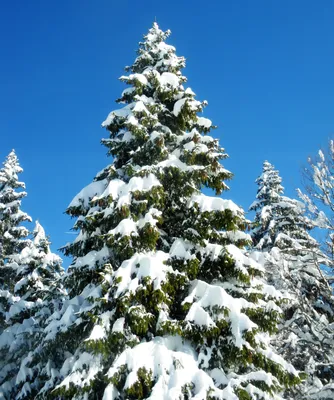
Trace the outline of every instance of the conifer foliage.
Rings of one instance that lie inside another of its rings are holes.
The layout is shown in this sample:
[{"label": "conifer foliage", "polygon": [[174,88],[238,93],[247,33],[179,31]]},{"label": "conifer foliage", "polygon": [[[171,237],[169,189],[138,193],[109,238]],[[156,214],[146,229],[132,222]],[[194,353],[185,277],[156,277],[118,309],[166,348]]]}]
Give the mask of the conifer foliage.
[{"label": "conifer foliage", "polygon": [[259,187],[256,200],[249,209],[256,211],[253,227],[252,236],[257,249],[261,249],[263,253],[253,252],[252,257],[256,260],[264,259],[267,278],[276,288],[284,292],[289,301],[282,305],[284,316],[274,343],[277,351],[281,354],[299,370],[304,371],[307,375],[303,384],[286,392],[286,397],[296,399],[332,399],[334,394],[334,385],[330,383],[334,377],[334,300],[331,289],[320,267],[327,262],[326,256],[322,253],[316,240],[309,235],[314,225],[305,215],[305,205],[299,201],[284,196],[280,176],[273,166],[266,161],[263,166],[263,173],[257,180]]},{"label": "conifer foliage", "polygon": [[165,42],[170,33],[161,31],[156,22],[140,44],[136,61],[120,79],[128,85],[118,101],[122,107],[111,112],[103,124],[111,136],[103,141],[114,162],[96,175],[95,179],[74,198],[67,210],[68,214],[77,218],[74,228],[79,231],[77,238],[63,249],[66,255],[74,256],[65,279],[70,297],[59,312],[54,313],[47,328],[42,348],[49,357],[45,369],[45,380],[38,396],[42,398],[122,400],[127,399],[266,399],[279,398],[276,394],[283,387],[298,381],[296,371],[269,347],[270,335],[275,329],[280,310],[274,301],[278,295],[274,289],[262,284],[262,266],[244,255],[243,246],[250,243],[250,237],[243,232],[246,224],[242,210],[231,201],[202,194],[201,189],[208,186],[219,194],[229,187],[223,182],[232,176],[219,162],[227,156],[216,140],[208,134],[213,127],[211,121],[198,115],[207,103],[196,100],[193,90],[184,87],[186,80],[181,71],[185,64],[184,58],[176,55],[175,48]]}]

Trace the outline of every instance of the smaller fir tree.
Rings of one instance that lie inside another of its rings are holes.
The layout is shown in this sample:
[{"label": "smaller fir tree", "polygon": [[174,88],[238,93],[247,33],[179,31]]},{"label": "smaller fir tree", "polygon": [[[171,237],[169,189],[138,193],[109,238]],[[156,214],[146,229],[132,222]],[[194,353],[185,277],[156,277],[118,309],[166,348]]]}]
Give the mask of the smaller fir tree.
[{"label": "smaller fir tree", "polygon": [[[12,150],[7,157],[0,171],[0,266],[4,266],[6,262],[10,259],[11,255],[19,252],[25,247],[25,243],[22,239],[28,236],[29,230],[20,224],[25,221],[31,221],[31,218],[26,213],[21,211],[21,201],[27,194],[24,190],[19,189],[25,189],[25,183],[18,181],[18,176],[23,170],[20,166],[14,150]],[[10,287],[9,280],[8,282],[2,274],[2,283]]]},{"label": "smaller fir tree", "polygon": [[37,221],[31,239],[28,244],[19,254],[11,256],[11,267],[15,272],[14,301],[6,315],[6,328],[0,337],[0,351],[4,366],[0,373],[1,384],[0,394],[9,399],[13,398],[18,399],[29,398],[34,392],[39,383],[39,366],[37,362],[40,340],[48,317],[54,312],[58,310],[65,294],[60,280],[63,274],[60,257],[50,251],[50,243],[46,236],[42,226]]},{"label": "smaller fir tree", "polygon": [[285,394],[294,399],[332,399],[334,387],[329,386],[329,382],[333,379],[334,365],[334,344],[333,307],[334,301],[331,290],[320,268],[327,260],[321,251],[317,242],[310,234],[314,224],[305,216],[305,205],[299,201],[283,196],[283,189],[281,185],[281,179],[271,164],[265,161],[262,175],[256,180],[259,185],[257,199],[250,208],[256,212],[252,233],[256,249],[261,249],[262,253],[254,251],[252,257],[257,260],[264,259],[268,281],[277,288],[284,291],[289,301],[283,304],[284,318],[274,342],[275,349],[298,369],[307,373],[308,377],[303,384],[295,389],[291,389]]}]

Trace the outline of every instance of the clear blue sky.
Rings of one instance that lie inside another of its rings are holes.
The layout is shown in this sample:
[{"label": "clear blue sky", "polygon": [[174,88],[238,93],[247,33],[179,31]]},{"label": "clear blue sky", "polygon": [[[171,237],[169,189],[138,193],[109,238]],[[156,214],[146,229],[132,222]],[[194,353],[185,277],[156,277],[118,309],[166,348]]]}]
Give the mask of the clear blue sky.
[{"label": "clear blue sky", "polygon": [[16,149],[23,169],[22,180],[26,182],[28,196],[23,202],[22,209],[41,222],[50,236],[55,250],[74,237],[68,233],[74,221],[63,213],[71,200],[82,187],[90,183],[96,172],[111,162],[99,140],[108,134],[99,126],[109,112],[116,107],[114,101],[125,87],[116,79],[123,74],[123,68],[134,60],[137,44],[156,19],[162,29],[172,29],[170,41],[177,49],[177,53],[186,57],[188,83],[200,99],[210,102],[204,114],[220,127],[214,132],[231,158],[223,164],[235,174],[230,191],[223,195],[247,209],[257,192],[254,181],[261,171],[263,159],[268,159],[281,171],[287,195],[294,196],[294,189],[300,185],[300,169],[309,154],[315,154],[334,134],[334,23],[334,1],[288,0],[146,1],[79,0],[35,1],[2,1],[0,17],[0,156],[1,162],[12,148]]}]

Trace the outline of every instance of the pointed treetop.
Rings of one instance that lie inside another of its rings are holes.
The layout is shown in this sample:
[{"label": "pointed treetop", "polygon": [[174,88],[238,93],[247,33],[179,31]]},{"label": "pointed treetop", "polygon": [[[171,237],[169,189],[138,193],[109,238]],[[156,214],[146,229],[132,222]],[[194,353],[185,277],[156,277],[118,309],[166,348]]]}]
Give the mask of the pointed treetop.
[{"label": "pointed treetop", "polygon": [[18,178],[17,174],[23,172],[23,169],[20,167],[18,159],[14,149],[8,154],[8,155],[3,163],[3,167],[0,170],[0,191],[4,188],[7,183],[11,184],[12,186],[16,188],[20,187],[25,188],[25,184],[22,182],[18,182]]},{"label": "pointed treetop", "polygon": [[16,149],[12,149],[10,153],[8,154],[7,159],[15,160],[15,161],[17,160],[17,156],[15,150]]},{"label": "pointed treetop", "polygon": [[15,149],[12,149],[8,156],[9,157],[17,157],[16,154]]},{"label": "pointed treetop", "polygon": [[6,158],[3,164],[5,168],[6,167],[10,167],[15,168],[19,167],[21,169],[19,166],[18,158],[14,149],[13,148]]},{"label": "pointed treetop", "polygon": [[[125,68],[126,71],[130,71],[136,74],[138,73],[146,75],[150,72],[156,71],[160,73],[167,72],[180,74],[179,70],[185,66],[185,61],[184,57],[177,57],[175,53],[176,51],[175,47],[165,43],[166,39],[170,36],[171,32],[170,30],[164,31],[161,30],[155,21],[152,26],[144,37],[144,41],[139,43],[139,48],[137,51],[138,56],[133,65]],[[119,79],[123,80],[122,77]]]},{"label": "pointed treetop", "polygon": [[257,192],[256,201],[250,206],[249,210],[257,210],[261,205],[264,206],[279,198],[279,196],[283,194],[284,190],[283,186],[281,185],[282,179],[279,175],[279,173],[272,164],[267,161],[264,161],[263,165],[262,174],[255,180],[259,187]]},{"label": "pointed treetop", "polygon": [[171,32],[170,30],[165,31],[165,32],[160,29],[156,21],[154,22],[153,23],[152,28],[149,29],[149,33],[143,38],[147,41],[145,42],[157,42],[162,41],[166,39],[170,36]]},{"label": "pointed treetop", "polygon": [[263,169],[262,167],[263,172],[261,176],[257,179],[259,180],[262,176],[262,178],[268,178],[272,175],[277,176],[277,178],[281,183],[282,179],[279,175],[279,171],[275,169],[274,165],[269,162],[266,159],[263,163]]},{"label": "pointed treetop", "polygon": [[272,164],[266,160],[263,162],[263,170],[268,169],[274,169],[274,168],[273,164]]},{"label": "pointed treetop", "polygon": [[45,234],[44,228],[43,228],[39,222],[40,221],[36,221],[34,231],[33,229],[33,234],[34,238],[33,241],[34,243],[37,247],[42,245],[43,246],[44,246],[46,242],[48,245],[48,240]]}]

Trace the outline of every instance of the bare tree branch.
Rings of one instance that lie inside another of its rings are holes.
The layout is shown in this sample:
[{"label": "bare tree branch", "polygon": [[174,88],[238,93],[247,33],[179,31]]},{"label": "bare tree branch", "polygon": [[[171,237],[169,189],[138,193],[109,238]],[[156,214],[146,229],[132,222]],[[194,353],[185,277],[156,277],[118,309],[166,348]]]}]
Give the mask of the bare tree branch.
[{"label": "bare tree branch", "polygon": [[323,249],[332,260],[334,260],[334,141],[330,140],[326,150],[319,150],[317,156],[308,158],[308,164],[302,171],[302,179],[304,188],[304,192],[299,189],[297,191],[299,196],[305,203],[311,218],[315,226],[326,231],[326,235],[322,242]]}]

